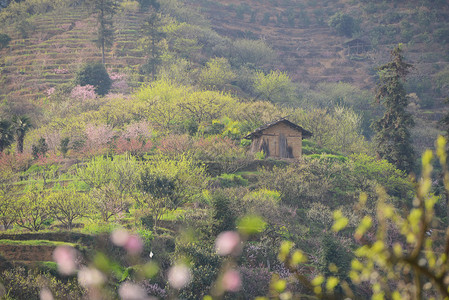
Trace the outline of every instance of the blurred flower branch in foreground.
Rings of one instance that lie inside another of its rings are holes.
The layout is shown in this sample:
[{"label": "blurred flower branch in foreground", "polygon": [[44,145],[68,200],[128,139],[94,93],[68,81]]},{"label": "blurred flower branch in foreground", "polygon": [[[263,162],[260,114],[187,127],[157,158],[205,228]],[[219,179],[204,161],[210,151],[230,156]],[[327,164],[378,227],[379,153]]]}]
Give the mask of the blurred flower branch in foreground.
[{"label": "blurred flower branch in foreground", "polygon": [[[381,187],[378,188],[378,202],[375,220],[370,216],[364,216],[353,236],[362,245],[354,251],[355,257],[352,261],[348,280],[342,280],[336,276],[327,276],[319,275],[312,279],[308,278],[297,271],[300,264],[304,264],[307,260],[307,256],[299,250],[293,250],[293,243],[285,242],[280,246],[279,259],[286,264],[296,279],[303,283],[308,290],[318,298],[333,299],[345,297],[353,299],[357,297],[357,286],[365,285],[370,287],[373,299],[449,299],[449,227],[444,231],[433,228],[439,227],[434,211],[434,207],[439,198],[431,193],[433,168],[432,161],[435,155],[443,169],[444,190],[449,191],[449,172],[447,166],[446,139],[440,136],[436,143],[436,154],[429,150],[422,155],[422,177],[416,184],[416,193],[413,203],[413,208],[404,216],[387,201],[387,195]],[[349,221],[338,211],[334,213],[334,223],[332,230],[337,233],[345,228]],[[367,197],[363,193],[356,208],[360,213],[365,205]],[[394,231],[399,231],[399,238],[392,241],[388,234]],[[329,271],[336,273],[339,269],[334,265],[328,265]],[[288,293],[288,297],[280,297],[281,299],[298,298]],[[288,292],[280,288],[278,296]],[[368,237],[370,232],[374,233],[374,239]]]}]

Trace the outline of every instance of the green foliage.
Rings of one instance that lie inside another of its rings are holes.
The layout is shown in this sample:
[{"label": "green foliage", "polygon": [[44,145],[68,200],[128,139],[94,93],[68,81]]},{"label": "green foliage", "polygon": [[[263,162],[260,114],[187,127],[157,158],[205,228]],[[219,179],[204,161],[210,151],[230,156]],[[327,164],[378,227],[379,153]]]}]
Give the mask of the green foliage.
[{"label": "green foliage", "polygon": [[[117,2],[110,0],[89,0],[85,2],[93,12],[97,14],[97,23],[98,27],[97,32],[97,38],[95,41],[97,45],[102,51],[102,64],[106,63],[105,62],[105,48],[112,46],[113,42],[114,34],[113,26],[112,17],[115,13],[117,8]],[[97,91],[98,94],[103,95],[108,92],[102,93]],[[96,85],[92,84],[93,85],[96,87]]]},{"label": "green foliage", "polygon": [[4,33],[0,33],[0,50],[7,47],[9,43],[11,40],[10,36],[8,36],[8,35]]},{"label": "green foliage", "polygon": [[306,156],[311,159],[325,160],[328,161],[336,161],[345,162],[347,161],[347,157],[341,155],[325,154],[314,154]]},{"label": "green foliage", "polygon": [[162,24],[162,17],[159,13],[152,12],[142,25],[142,33],[144,36],[144,48],[147,55],[147,60],[145,64],[140,69],[146,74],[151,74],[153,80],[155,80],[158,69],[162,61],[161,57],[163,49],[160,43],[165,37],[165,33],[161,30]]},{"label": "green foliage", "polygon": [[338,34],[348,36],[346,37],[351,37],[356,30],[357,32],[357,23],[352,16],[345,14],[341,12],[337,12],[337,13],[330,17],[329,21],[328,19],[328,24],[331,28],[335,29]]},{"label": "green foliage", "polygon": [[48,200],[48,208],[50,212],[50,215],[58,220],[70,230],[73,228],[73,223],[75,220],[85,216],[88,216],[91,212],[91,204],[90,200],[86,194],[77,192],[72,188],[61,188],[49,194]]},{"label": "green foliage", "polygon": [[229,58],[232,66],[238,67],[246,65],[252,68],[257,69],[267,68],[269,66],[273,64],[276,58],[276,54],[264,41],[260,40],[253,40],[242,39],[234,41],[233,46],[233,55]]},{"label": "green foliage", "polygon": [[183,124],[189,120],[193,120],[199,124],[205,123],[207,124],[212,122],[212,120],[219,119],[223,116],[229,115],[237,103],[236,99],[229,95],[214,91],[195,91],[192,87],[176,85],[166,80],[159,80],[144,88],[136,95],[137,98],[147,104],[148,110],[148,117],[151,122],[166,130],[183,127]]},{"label": "green foliage", "polygon": [[154,227],[157,228],[159,222],[166,213],[176,210],[180,206],[196,198],[194,197],[200,194],[205,187],[208,181],[204,167],[198,166],[189,158],[182,155],[172,158],[161,156],[154,156],[153,159],[145,162],[142,170],[139,175],[137,183],[137,192],[134,196],[139,205],[144,209],[148,209],[154,218]]},{"label": "green foliage", "polygon": [[37,186],[32,186],[18,199],[16,209],[17,215],[16,224],[20,227],[27,229],[31,231],[37,231],[41,229],[47,222],[51,215],[48,209],[48,202],[47,197],[49,192]]},{"label": "green foliage", "polygon": [[112,85],[112,81],[109,76],[103,63],[88,63],[81,67],[76,74],[75,83],[82,86],[86,85],[90,85],[94,86],[96,94],[103,96],[108,93]]},{"label": "green foliage", "polygon": [[140,221],[143,227],[150,230],[154,228],[154,223],[155,223],[153,215],[149,214],[145,215],[140,218]]},{"label": "green foliage", "polygon": [[349,272],[351,268],[351,261],[353,257],[352,252],[348,249],[348,245],[343,245],[341,241],[337,237],[330,234],[325,234],[322,238],[322,250],[320,254],[319,260],[320,272],[327,277],[332,276],[336,276],[342,280],[347,279]]},{"label": "green foliage", "polygon": [[65,158],[67,154],[70,148],[69,149],[70,138],[68,137],[64,137],[66,138],[62,138],[60,142],[59,149],[63,155]]},{"label": "green foliage", "polygon": [[224,88],[226,84],[230,83],[234,80],[236,76],[232,70],[230,65],[227,59],[223,58],[214,58],[207,62],[205,67],[201,71],[199,77],[199,82],[202,87],[209,89],[216,89],[220,90]]},{"label": "green foliage", "polygon": [[135,187],[140,168],[135,157],[129,156],[123,156],[107,157],[100,156],[92,158],[84,167],[78,166],[76,169],[77,176],[86,183],[89,187],[94,206],[100,213],[105,222],[113,216],[125,211],[129,204],[129,199]]},{"label": "green foliage", "polygon": [[340,82],[338,83],[320,83],[312,89],[306,89],[302,91],[302,102],[304,106],[312,106],[316,108],[326,108],[330,111],[337,107],[351,108],[361,118],[360,123],[361,128],[363,131],[363,135],[367,137],[372,135],[372,130],[370,127],[372,117],[378,112],[372,107],[373,99],[373,95],[369,91],[363,90],[349,83]]},{"label": "green foliage", "polygon": [[49,274],[44,274],[31,270],[26,271],[23,267],[20,267],[2,272],[2,281],[5,287],[8,296],[14,299],[25,299],[36,300],[41,299],[41,290],[49,290],[55,299],[68,299],[73,300],[82,298],[86,291],[76,280],[72,279],[65,281],[60,280]]},{"label": "green foliage", "polygon": [[11,122],[7,120],[0,120],[0,153],[4,151],[5,149],[11,145],[14,139],[13,130]]},{"label": "green foliage", "polygon": [[363,188],[363,181],[376,181],[379,185],[383,187],[390,196],[395,197],[396,201],[400,201],[405,204],[409,204],[412,198],[411,193],[412,189],[412,185],[409,181],[406,174],[402,171],[398,169],[392,164],[385,160],[379,160],[374,157],[363,154],[354,154],[350,156],[351,165],[354,173],[361,186],[361,190],[365,190],[367,193],[367,187]]},{"label": "green foliage", "polygon": [[46,138],[43,137],[39,138],[38,142],[36,145],[32,145],[32,154],[35,159],[39,158],[40,157],[45,157],[45,156],[49,149],[45,139]]},{"label": "green foliage", "polygon": [[82,232],[83,232],[87,234],[97,235],[104,234],[109,234],[121,227],[117,224],[112,222],[106,222],[108,223],[102,222],[90,222],[85,224],[82,230]]},{"label": "green foliage", "polygon": [[23,145],[26,133],[32,128],[32,126],[31,121],[29,117],[25,115],[21,116],[14,116],[12,120],[13,125],[15,134],[17,139],[17,152],[19,153],[23,153]]},{"label": "green foliage", "polygon": [[228,195],[227,195],[222,192],[217,192],[213,194],[212,201],[212,217],[214,221],[212,227],[213,234],[217,235],[221,232],[225,231],[234,230],[236,225],[236,217],[234,212],[232,209],[232,204],[231,200]]},{"label": "green foliage", "polygon": [[222,174],[218,177],[217,177],[219,184],[222,188],[234,187],[239,186],[247,186],[248,184],[248,180],[243,178],[241,175],[232,174],[228,174],[224,173],[226,174]]},{"label": "green foliage", "polygon": [[30,34],[34,29],[33,25],[29,22],[28,14],[23,14],[22,12],[22,14],[18,16],[18,18],[14,24],[15,30],[20,33],[20,36],[24,39],[28,38],[30,35]]},{"label": "green foliage", "polygon": [[256,72],[254,79],[254,91],[258,96],[270,101],[274,103],[288,103],[292,102],[295,98],[295,88],[289,77],[286,73],[278,71],[270,71],[270,73],[266,75],[262,72]]},{"label": "green foliage", "polygon": [[20,190],[14,182],[16,178],[14,172],[5,168],[0,168],[0,221],[6,230],[10,228],[12,224],[16,221],[17,215],[16,208],[17,210],[16,200],[19,196],[19,192]]},{"label": "green foliage", "polygon": [[315,142],[318,146],[327,150],[328,149],[333,153],[344,153],[348,154],[369,152],[369,145],[362,134],[361,119],[352,109],[338,106],[332,111],[321,109],[313,109],[306,111],[299,110],[295,111],[292,117],[296,119],[297,124],[301,124],[306,129],[313,133],[311,140]]},{"label": "green foliage", "polygon": [[410,128],[415,124],[412,115],[406,110],[408,103],[408,99],[402,81],[409,71],[412,66],[404,62],[400,46],[394,49],[391,53],[391,61],[384,65],[378,68],[380,79],[376,92],[376,100],[381,103],[385,108],[384,116],[379,120],[374,122],[372,126],[376,132],[374,139],[377,153],[402,170],[410,173],[414,167],[414,151],[411,143]]},{"label": "green foliage", "polygon": [[201,299],[208,294],[219,273],[219,269],[221,260],[220,258],[211,247],[208,247],[192,244],[180,247],[177,251],[188,257],[191,261],[191,265],[192,279],[186,287],[182,289],[179,296],[180,298],[192,300],[197,299]]},{"label": "green foliage", "polygon": [[152,6],[153,7],[156,9],[158,9],[160,5],[157,0],[138,0],[139,3],[142,10],[148,9],[148,8]]}]

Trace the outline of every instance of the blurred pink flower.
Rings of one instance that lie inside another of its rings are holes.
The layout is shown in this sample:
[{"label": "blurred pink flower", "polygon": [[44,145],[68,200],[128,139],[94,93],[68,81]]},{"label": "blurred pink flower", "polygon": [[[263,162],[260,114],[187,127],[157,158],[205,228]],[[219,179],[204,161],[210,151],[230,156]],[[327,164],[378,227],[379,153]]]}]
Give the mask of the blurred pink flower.
[{"label": "blurred pink flower", "polygon": [[129,238],[129,232],[123,229],[115,229],[111,234],[111,240],[116,246],[120,246],[121,247],[125,246]]},{"label": "blurred pink flower", "polygon": [[124,247],[128,252],[130,254],[135,255],[141,253],[143,249],[143,242],[141,238],[137,235],[130,235],[128,238]]},{"label": "blurred pink flower", "polygon": [[48,288],[45,287],[41,289],[40,294],[40,300],[54,300],[54,298],[51,292]]},{"label": "blurred pink flower", "polygon": [[183,265],[177,265],[172,267],[171,267],[168,273],[168,281],[171,286],[176,289],[180,289],[186,286],[190,281],[192,276],[190,270],[187,266]]},{"label": "blurred pink flower", "polygon": [[235,292],[239,291],[241,287],[241,280],[239,272],[235,270],[227,270],[222,279],[222,283],[223,287],[226,291]]},{"label": "blurred pink flower", "polygon": [[80,285],[86,288],[92,286],[98,286],[104,283],[106,279],[103,273],[101,273],[98,269],[94,268],[83,267],[78,273],[78,281]]},{"label": "blurred pink flower", "polygon": [[135,255],[140,253],[143,249],[143,242],[141,238],[137,235],[133,234],[129,234],[127,230],[121,229],[117,229],[112,232],[110,237],[112,242],[116,245],[125,248],[128,252],[130,254]]},{"label": "blurred pink flower", "polygon": [[216,250],[219,255],[224,256],[229,255],[233,255],[235,256],[241,253],[241,242],[240,237],[238,233],[234,231],[227,231],[219,234],[216,240],[215,245]]},{"label": "blurred pink flower", "polygon": [[69,246],[59,246],[54,250],[53,254],[53,258],[54,260],[58,265],[58,270],[61,274],[68,275],[72,274],[77,270],[76,261],[77,252],[73,247]]},{"label": "blurred pink flower", "polygon": [[125,282],[120,285],[119,290],[118,292],[122,300],[144,300],[149,299],[149,298],[144,289],[138,285],[129,282]]}]

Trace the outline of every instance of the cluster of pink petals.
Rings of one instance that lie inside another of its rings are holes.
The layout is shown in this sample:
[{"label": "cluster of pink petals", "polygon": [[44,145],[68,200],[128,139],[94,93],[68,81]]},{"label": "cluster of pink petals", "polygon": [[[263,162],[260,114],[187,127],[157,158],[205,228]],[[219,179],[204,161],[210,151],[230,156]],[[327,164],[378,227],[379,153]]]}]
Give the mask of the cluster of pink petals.
[{"label": "cluster of pink petals", "polygon": [[76,261],[77,257],[77,250],[70,246],[59,246],[54,250],[53,255],[54,261],[57,263],[59,272],[64,275],[69,275],[75,273],[77,269],[77,265]]},{"label": "cluster of pink petals", "polygon": [[191,281],[192,275],[190,270],[187,266],[183,265],[176,265],[172,267],[171,267],[168,273],[168,281],[171,286],[176,289],[180,289],[184,287]]},{"label": "cluster of pink petals", "polygon": [[141,238],[137,235],[133,234],[129,234],[127,230],[121,229],[115,229],[111,234],[111,241],[116,245],[120,247],[123,247],[128,253],[132,255],[136,255],[142,252],[143,248],[143,242]]},{"label": "cluster of pink petals", "polygon": [[240,236],[237,232],[233,231],[226,231],[219,234],[216,240],[215,245],[216,252],[221,256],[231,255],[236,256],[240,254],[242,249],[242,243],[240,237]]},{"label": "cluster of pink petals", "polygon": [[225,291],[236,292],[240,290],[241,286],[241,280],[240,273],[233,269],[229,269],[231,270],[226,271],[222,279],[222,285]]}]

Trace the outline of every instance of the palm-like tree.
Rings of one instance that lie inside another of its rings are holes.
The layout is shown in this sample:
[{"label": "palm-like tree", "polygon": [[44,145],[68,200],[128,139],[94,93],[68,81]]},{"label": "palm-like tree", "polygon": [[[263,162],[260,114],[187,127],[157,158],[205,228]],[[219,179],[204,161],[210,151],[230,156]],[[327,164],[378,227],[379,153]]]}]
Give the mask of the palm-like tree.
[{"label": "palm-like tree", "polygon": [[32,125],[28,116],[22,115],[24,116],[14,116],[13,121],[14,132],[16,136],[17,140],[17,152],[19,153],[23,153],[23,147],[24,139],[26,134],[32,127]]},{"label": "palm-like tree", "polygon": [[0,120],[0,152],[3,152],[4,149],[11,145],[11,144],[14,140],[14,135],[12,126],[10,121],[6,120]]}]

